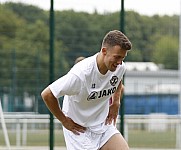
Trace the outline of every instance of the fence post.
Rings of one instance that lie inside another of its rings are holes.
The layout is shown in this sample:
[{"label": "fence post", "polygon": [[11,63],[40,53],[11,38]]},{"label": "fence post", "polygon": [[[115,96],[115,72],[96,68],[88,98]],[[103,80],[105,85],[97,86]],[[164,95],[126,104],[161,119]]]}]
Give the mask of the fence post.
[{"label": "fence post", "polygon": [[20,147],[21,143],[21,127],[19,119],[20,118],[16,119],[16,146],[19,147]]},{"label": "fence post", "polygon": [[1,98],[0,100],[0,114],[2,127],[5,140],[7,148],[9,149],[7,150],[10,150],[10,144],[8,135],[6,126],[3,113],[1,102]]},{"label": "fence post", "polygon": [[23,124],[22,137],[22,145],[25,146],[26,146],[27,142],[27,119],[24,119]]}]

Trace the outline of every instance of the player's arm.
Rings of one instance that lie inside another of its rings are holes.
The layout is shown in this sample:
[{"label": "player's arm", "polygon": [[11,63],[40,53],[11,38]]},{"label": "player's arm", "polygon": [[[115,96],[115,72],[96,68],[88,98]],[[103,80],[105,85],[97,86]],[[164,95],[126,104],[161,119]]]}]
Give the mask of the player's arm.
[{"label": "player's arm", "polygon": [[109,113],[106,120],[106,124],[111,124],[113,120],[115,126],[116,122],[116,121],[118,114],[120,105],[120,101],[123,94],[124,88],[124,84],[123,86],[122,82],[120,82],[118,87],[114,94],[112,96],[112,104],[111,104],[109,109]]},{"label": "player's arm", "polygon": [[58,99],[53,95],[49,87],[46,88],[42,91],[41,95],[47,107],[54,116],[61,122],[64,127],[76,134],[79,134],[79,132],[84,132],[85,128],[79,125],[74,122],[73,121],[73,120],[68,117],[65,116],[60,107]]},{"label": "player's arm", "polygon": [[112,97],[113,101],[112,104],[115,104],[120,105],[122,96],[123,96],[124,89],[124,85],[122,84],[122,80],[119,84],[119,85],[116,91],[115,92]]},{"label": "player's arm", "polygon": [[41,95],[47,107],[50,111],[53,115],[54,114],[57,119],[62,123],[65,121],[66,121],[66,117],[62,111],[61,110],[58,99],[54,97],[54,96],[51,91],[49,87],[45,88],[42,92]]}]

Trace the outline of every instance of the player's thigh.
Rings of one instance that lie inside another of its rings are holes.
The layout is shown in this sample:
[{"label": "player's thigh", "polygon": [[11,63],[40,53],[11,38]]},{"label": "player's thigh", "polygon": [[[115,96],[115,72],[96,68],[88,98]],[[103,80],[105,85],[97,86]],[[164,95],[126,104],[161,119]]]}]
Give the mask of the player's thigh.
[{"label": "player's thigh", "polygon": [[129,148],[127,143],[121,134],[117,133],[118,134],[115,134],[104,144],[100,150],[129,150]]}]

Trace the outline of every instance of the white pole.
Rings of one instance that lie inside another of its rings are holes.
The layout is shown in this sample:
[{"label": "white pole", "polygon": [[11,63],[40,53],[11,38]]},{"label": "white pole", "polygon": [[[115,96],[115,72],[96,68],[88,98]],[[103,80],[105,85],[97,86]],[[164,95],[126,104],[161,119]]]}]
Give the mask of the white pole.
[{"label": "white pole", "polygon": [[1,99],[0,101],[0,110],[1,122],[4,136],[7,148],[9,149],[7,150],[10,150],[10,144],[8,135],[6,126],[3,113],[1,102]]},{"label": "white pole", "polygon": [[22,139],[22,145],[25,146],[26,146],[27,142],[27,119],[24,119],[23,126]]},{"label": "white pole", "polygon": [[19,119],[20,118],[16,119],[16,146],[19,147],[20,147],[21,141],[21,127]]},{"label": "white pole", "polygon": [[179,110],[178,114],[179,118],[178,129],[177,128],[178,132],[175,134],[177,134],[176,141],[176,147],[180,149],[181,147],[181,0],[180,1],[180,9],[179,24],[179,55],[178,59],[179,69],[179,74],[178,72],[179,80],[180,90],[179,94],[178,107],[178,112]]}]

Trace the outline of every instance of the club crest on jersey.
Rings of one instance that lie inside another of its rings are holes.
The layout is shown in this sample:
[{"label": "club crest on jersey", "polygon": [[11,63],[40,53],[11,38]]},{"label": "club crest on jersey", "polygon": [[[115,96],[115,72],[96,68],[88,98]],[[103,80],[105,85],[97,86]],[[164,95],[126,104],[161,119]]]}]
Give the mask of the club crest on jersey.
[{"label": "club crest on jersey", "polygon": [[101,98],[105,96],[109,96],[113,94],[116,90],[116,87],[114,87],[112,88],[100,91],[96,92],[98,91],[95,91],[91,92],[87,99],[89,101]]},{"label": "club crest on jersey", "polygon": [[113,86],[115,86],[118,81],[118,77],[117,76],[113,76],[110,81],[110,84]]}]

